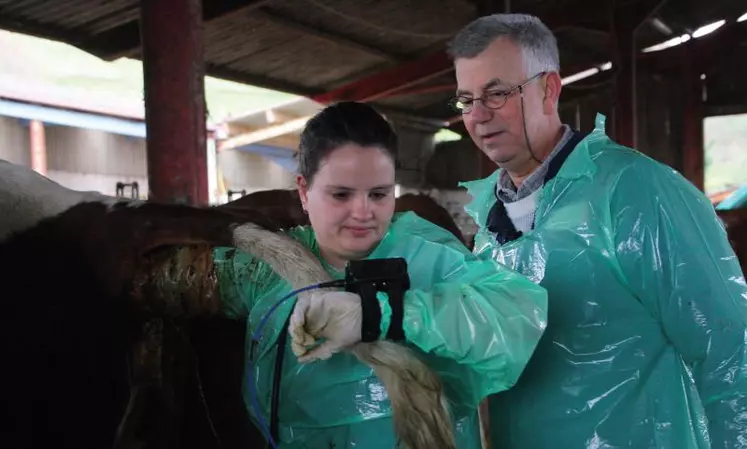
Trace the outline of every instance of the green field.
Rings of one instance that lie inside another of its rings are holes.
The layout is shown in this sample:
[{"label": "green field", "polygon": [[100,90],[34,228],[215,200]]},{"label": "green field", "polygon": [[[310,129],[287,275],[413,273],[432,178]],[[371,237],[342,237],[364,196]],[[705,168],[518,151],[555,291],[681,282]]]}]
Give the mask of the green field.
[{"label": "green field", "polygon": [[[143,93],[142,65],[140,61],[123,58],[113,62],[107,62],[69,45],[0,30],[0,75],[21,82],[31,82],[55,86],[79,92],[83,95],[131,102],[142,101]],[[237,115],[251,110],[262,109],[284,102],[296,97],[288,94],[208,77],[205,81],[206,99],[210,122],[217,122],[231,115]]]},{"label": "green field", "polygon": [[705,147],[705,191],[709,194],[735,187],[740,184],[747,182],[747,114],[707,118],[704,123]]}]

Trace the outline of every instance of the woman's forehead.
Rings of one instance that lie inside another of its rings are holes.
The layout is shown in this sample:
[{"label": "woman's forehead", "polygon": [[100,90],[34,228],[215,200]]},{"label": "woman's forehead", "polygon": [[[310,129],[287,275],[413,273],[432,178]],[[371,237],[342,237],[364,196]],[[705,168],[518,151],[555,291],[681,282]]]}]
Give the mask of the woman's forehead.
[{"label": "woman's forehead", "polygon": [[383,149],[377,146],[361,146],[353,143],[349,143],[336,148],[327,154],[322,163],[336,164],[354,163],[360,161],[378,161],[389,160],[391,163],[391,156]]},{"label": "woman's forehead", "polygon": [[336,189],[368,191],[374,189],[393,188],[394,184],[394,171],[393,167],[386,169],[354,170],[334,170],[334,166],[330,165],[327,170],[322,169],[315,178],[315,184],[326,189]]},{"label": "woman's forehead", "polygon": [[356,191],[369,191],[379,189],[392,189],[394,186],[394,178],[393,174],[381,173],[367,173],[366,176],[355,176],[351,172],[343,173],[334,172],[324,176],[319,176],[315,182],[316,185],[325,189]]},{"label": "woman's forehead", "polygon": [[355,147],[345,146],[331,152],[320,164],[317,177],[340,179],[360,180],[381,178],[386,179],[393,176],[394,172],[394,163],[391,156],[390,156],[382,150],[374,147]]}]

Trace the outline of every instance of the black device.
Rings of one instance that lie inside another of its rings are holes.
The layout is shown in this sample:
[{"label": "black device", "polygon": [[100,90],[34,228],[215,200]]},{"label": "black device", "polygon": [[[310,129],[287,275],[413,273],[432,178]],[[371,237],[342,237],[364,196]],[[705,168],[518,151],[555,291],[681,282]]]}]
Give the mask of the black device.
[{"label": "black device", "polygon": [[402,323],[404,314],[403,305],[404,294],[410,287],[410,282],[406,260],[402,258],[386,258],[384,259],[369,259],[350,261],[346,267],[345,274],[345,290],[357,294],[361,297],[362,315],[362,342],[371,342],[379,339],[381,318],[381,310],[376,296],[377,292],[383,292],[387,294],[389,303],[392,310],[391,323],[386,338],[395,341],[402,341],[405,337]]},{"label": "black device", "polygon": [[410,285],[409,277],[407,269],[407,261],[403,258],[386,258],[384,259],[369,259],[349,261],[346,267],[345,274],[345,278],[346,290],[348,291],[358,285],[367,284],[371,284],[378,289],[386,289],[390,283],[397,284],[401,284],[405,290],[409,289]]}]

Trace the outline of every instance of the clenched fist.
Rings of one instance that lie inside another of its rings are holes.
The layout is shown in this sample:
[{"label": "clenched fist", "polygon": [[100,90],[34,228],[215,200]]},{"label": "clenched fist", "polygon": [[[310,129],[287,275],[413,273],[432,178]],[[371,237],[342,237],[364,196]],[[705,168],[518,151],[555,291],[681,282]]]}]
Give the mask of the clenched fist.
[{"label": "clenched fist", "polygon": [[[291,315],[289,329],[292,339],[292,350],[301,363],[327,359],[335,353],[361,340],[362,312],[360,296],[354,293],[341,291],[337,292],[312,293],[300,296]],[[307,348],[323,338],[324,342],[313,348]]]}]

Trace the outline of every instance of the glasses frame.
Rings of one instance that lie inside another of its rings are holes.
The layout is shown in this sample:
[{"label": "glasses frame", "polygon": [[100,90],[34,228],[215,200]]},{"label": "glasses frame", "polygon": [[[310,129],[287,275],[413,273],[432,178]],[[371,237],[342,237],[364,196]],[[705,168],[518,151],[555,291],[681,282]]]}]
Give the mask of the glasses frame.
[{"label": "glasses frame", "polygon": [[[465,104],[464,96],[455,96],[449,101],[449,105],[456,113],[467,114],[473,110],[475,102],[480,101],[485,108],[493,110],[499,110],[506,104],[511,96],[517,92],[523,95],[523,88],[531,82],[549,72],[545,71],[542,71],[530,77],[520,84],[516,85],[501,93],[500,95],[502,99],[498,100],[501,104],[496,105],[496,99],[486,99],[486,94],[494,92],[483,92],[482,95],[476,98],[469,99],[470,103],[469,106],[461,108],[456,105],[460,103]],[[489,106],[491,102],[494,106]]]}]

